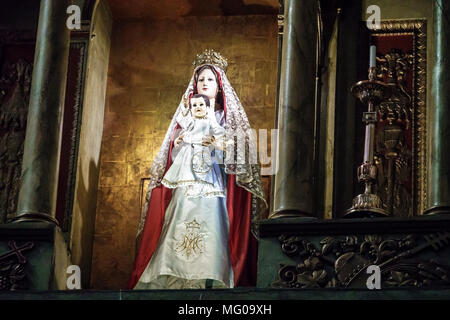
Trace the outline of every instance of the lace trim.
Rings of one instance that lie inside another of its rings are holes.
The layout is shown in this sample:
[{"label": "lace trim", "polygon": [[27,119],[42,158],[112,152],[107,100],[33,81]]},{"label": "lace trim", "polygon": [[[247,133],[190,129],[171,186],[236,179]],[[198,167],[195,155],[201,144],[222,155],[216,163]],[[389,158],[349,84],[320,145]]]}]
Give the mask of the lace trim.
[{"label": "lace trim", "polygon": [[217,191],[213,192],[208,192],[196,195],[191,195],[189,194],[185,195],[189,198],[197,198],[202,197],[206,198],[221,197],[225,197],[225,193],[220,191]]},{"label": "lace trim", "polygon": [[176,182],[172,182],[165,179],[163,179],[162,182],[163,185],[169,188],[173,188],[189,186],[194,185],[201,185],[205,184],[209,185],[214,186],[214,184],[206,181],[200,180],[183,180]]}]

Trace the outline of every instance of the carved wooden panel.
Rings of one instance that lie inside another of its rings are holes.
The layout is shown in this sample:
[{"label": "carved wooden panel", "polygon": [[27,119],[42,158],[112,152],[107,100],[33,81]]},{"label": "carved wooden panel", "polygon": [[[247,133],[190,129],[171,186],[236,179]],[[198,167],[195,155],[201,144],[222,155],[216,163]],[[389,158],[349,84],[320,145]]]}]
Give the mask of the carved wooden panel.
[{"label": "carved wooden panel", "polygon": [[378,111],[378,121],[376,129],[375,146],[375,159],[378,169],[378,193],[382,199],[384,208],[393,216],[402,217],[408,217],[422,214],[426,201],[426,164],[425,160],[426,144],[426,25],[424,20],[408,20],[404,21],[383,21],[381,29],[371,33],[372,42],[377,46],[377,77],[391,86],[394,93],[391,98],[381,104]]},{"label": "carved wooden panel", "polygon": [[[27,117],[35,46],[35,33],[31,32],[6,31],[0,33],[0,223],[5,223],[15,215],[18,197]],[[72,34],[70,48],[63,127],[56,218],[64,231],[69,231],[73,204],[73,196],[76,171],[76,163],[78,147],[79,131],[81,120],[83,88],[88,42],[88,31]]]},{"label": "carved wooden panel", "polygon": [[443,231],[426,234],[384,235],[365,234],[367,235],[324,236],[318,241],[314,241],[309,237],[283,235],[279,237],[282,252],[299,262],[295,265],[281,264],[278,273],[278,279],[272,283],[272,287],[305,289],[314,288],[366,288],[366,282],[369,276],[366,272],[368,266],[375,265],[380,268],[381,282],[381,288],[412,286],[416,287],[437,286],[450,286],[450,266],[448,262],[448,253],[450,237],[450,233]]},{"label": "carved wooden panel", "polygon": [[0,34],[0,90],[0,223],[4,223],[15,214],[20,182],[22,158],[23,154],[23,144],[25,137],[26,125],[30,90],[31,86],[32,68],[34,57],[34,35],[31,33],[4,32]]}]

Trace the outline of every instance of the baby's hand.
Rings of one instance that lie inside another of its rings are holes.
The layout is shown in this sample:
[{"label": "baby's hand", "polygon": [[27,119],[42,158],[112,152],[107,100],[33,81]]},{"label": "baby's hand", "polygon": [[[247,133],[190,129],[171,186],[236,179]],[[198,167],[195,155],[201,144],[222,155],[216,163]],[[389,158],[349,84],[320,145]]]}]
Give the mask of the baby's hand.
[{"label": "baby's hand", "polygon": [[189,108],[190,107],[189,104],[189,98],[183,95],[182,100],[183,104],[185,108]]}]

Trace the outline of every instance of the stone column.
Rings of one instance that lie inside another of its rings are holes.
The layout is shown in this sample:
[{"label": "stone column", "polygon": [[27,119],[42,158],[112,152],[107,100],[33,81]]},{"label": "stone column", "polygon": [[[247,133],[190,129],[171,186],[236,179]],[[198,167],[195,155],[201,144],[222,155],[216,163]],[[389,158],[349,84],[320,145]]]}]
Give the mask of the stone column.
[{"label": "stone column", "polygon": [[278,151],[278,170],[274,178],[273,209],[269,218],[308,216],[312,216],[314,208],[314,161],[315,145],[314,140],[315,104],[315,76],[317,19],[316,0],[284,0],[284,25],[278,108]]},{"label": "stone column", "polygon": [[430,108],[430,124],[428,132],[430,136],[430,140],[428,171],[428,198],[427,196],[428,208],[425,212],[430,214],[441,213],[450,213],[450,2],[447,0],[434,0],[434,37],[433,35],[435,65],[434,69],[428,72],[432,72],[432,87],[431,92],[433,108]]},{"label": "stone column", "polygon": [[70,32],[66,26],[67,15],[66,11],[71,2],[70,0],[41,0],[31,91],[23,158],[21,183],[16,216],[12,221],[47,221],[57,223],[54,217],[55,213],[59,163],[62,117],[65,96]]}]

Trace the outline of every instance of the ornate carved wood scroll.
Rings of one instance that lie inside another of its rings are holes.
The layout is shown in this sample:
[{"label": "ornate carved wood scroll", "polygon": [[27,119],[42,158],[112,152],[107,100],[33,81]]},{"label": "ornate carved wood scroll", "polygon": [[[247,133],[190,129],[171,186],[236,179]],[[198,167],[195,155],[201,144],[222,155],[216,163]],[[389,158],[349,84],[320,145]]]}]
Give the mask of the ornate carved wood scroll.
[{"label": "ornate carved wood scroll", "polygon": [[402,217],[421,215],[424,210],[426,201],[426,102],[426,25],[425,20],[404,20],[402,21],[388,21],[382,22],[381,30],[374,31],[371,36],[373,41],[377,46],[377,77],[387,83],[393,88],[394,94],[389,100],[381,104],[379,108],[376,136],[376,162],[378,169],[378,193],[382,199],[386,210],[393,216]]},{"label": "ornate carved wood scroll", "polygon": [[35,246],[32,242],[28,242],[22,245],[18,246],[15,241],[9,241],[8,245],[11,250],[0,255],[0,291],[9,291],[19,289],[25,289],[23,283],[26,277],[25,268],[27,261],[22,252],[31,249]]},{"label": "ornate carved wood scroll", "polygon": [[280,236],[282,252],[301,261],[296,265],[281,265],[278,274],[278,280],[273,283],[272,287],[291,288],[366,288],[366,282],[369,276],[366,272],[368,265],[376,265],[380,267],[381,273],[381,288],[411,286],[419,287],[424,286],[431,286],[450,285],[450,266],[447,259],[439,260],[439,252],[449,248],[450,232],[437,232],[430,234],[420,235],[412,234],[398,237],[373,235],[355,236],[325,237],[319,241],[320,246],[316,246],[311,240],[297,236]]},{"label": "ornate carved wood scroll", "polygon": [[3,64],[0,67],[0,223],[5,223],[7,219],[15,215],[20,182],[23,147],[25,136],[28,107],[31,84],[34,42],[32,33],[2,32],[0,35],[0,60]]},{"label": "ornate carved wood scroll", "polygon": [[[3,223],[16,212],[17,198],[19,190],[24,142],[28,107],[32,65],[21,59],[15,63],[8,65],[6,71],[0,79],[0,91],[2,95],[0,118],[0,198],[0,218]],[[6,88],[10,89],[9,93]]]}]

